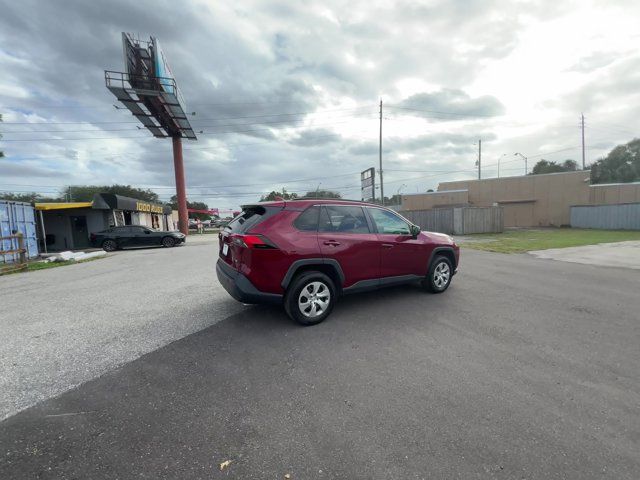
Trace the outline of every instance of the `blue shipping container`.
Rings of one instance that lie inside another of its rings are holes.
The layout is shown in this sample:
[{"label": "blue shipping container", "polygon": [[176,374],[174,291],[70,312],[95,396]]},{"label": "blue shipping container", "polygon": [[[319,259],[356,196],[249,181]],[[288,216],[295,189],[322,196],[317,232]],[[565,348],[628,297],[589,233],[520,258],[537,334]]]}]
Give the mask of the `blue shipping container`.
[{"label": "blue shipping container", "polygon": [[[24,236],[24,242],[27,252],[28,258],[33,258],[38,256],[38,245],[36,220],[34,207],[29,203],[0,200],[0,237],[12,236],[16,232],[21,232]],[[9,250],[18,249],[17,240],[2,240],[0,243],[0,250]],[[12,263],[15,259],[15,255],[0,255],[0,262],[7,263]]]}]

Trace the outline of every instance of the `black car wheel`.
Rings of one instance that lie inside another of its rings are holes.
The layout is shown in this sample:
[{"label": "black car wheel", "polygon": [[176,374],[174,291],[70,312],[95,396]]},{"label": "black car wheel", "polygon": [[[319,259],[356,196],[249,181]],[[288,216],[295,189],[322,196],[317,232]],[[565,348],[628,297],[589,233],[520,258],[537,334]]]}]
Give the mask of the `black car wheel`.
[{"label": "black car wheel", "polygon": [[442,293],[449,287],[453,274],[453,267],[451,262],[446,256],[436,256],[431,263],[427,277],[425,280],[425,285],[428,290],[434,293]]},{"label": "black car wheel", "polygon": [[285,310],[290,318],[305,326],[314,325],[320,323],[328,317],[332,310],[337,298],[336,290],[333,281],[326,275],[317,271],[309,271],[303,273],[295,278],[290,284],[286,294],[284,302]]},{"label": "black car wheel", "polygon": [[102,247],[104,251],[109,252],[115,251],[118,247],[116,242],[115,240],[107,239],[102,243]]},{"label": "black car wheel", "polygon": [[162,245],[165,247],[170,248],[175,246],[176,242],[174,238],[170,237],[164,237],[162,240]]}]

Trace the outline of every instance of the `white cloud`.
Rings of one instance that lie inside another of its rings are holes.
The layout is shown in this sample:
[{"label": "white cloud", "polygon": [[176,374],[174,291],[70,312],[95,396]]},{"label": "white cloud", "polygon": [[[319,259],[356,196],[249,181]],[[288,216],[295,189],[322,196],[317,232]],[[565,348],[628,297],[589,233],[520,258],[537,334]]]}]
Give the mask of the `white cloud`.
[{"label": "white cloud", "polygon": [[[185,2],[178,10],[170,0],[131,3],[124,0],[104,2],[69,1],[64,4],[28,0],[6,4],[0,22],[0,71],[0,108],[4,116],[2,149],[8,156],[0,164],[0,178],[8,184],[62,185],[68,183],[126,183],[169,187],[174,184],[170,142],[157,140],[135,128],[133,121],[126,111],[113,109],[114,99],[104,86],[103,69],[121,69],[120,30],[159,36],[171,62],[172,68],[192,110],[195,129],[205,131],[198,142],[184,142],[186,171],[191,194],[213,206],[229,207],[258,198],[258,193],[285,186],[290,190],[340,187],[344,195],[358,198],[358,175],[344,176],[377,165],[377,101],[384,98],[384,156],[390,192],[407,183],[406,191],[436,187],[438,181],[473,177],[477,139],[482,137],[486,175],[495,174],[496,159],[507,153],[501,172],[522,167],[513,157],[515,150],[534,155],[556,150],[548,159],[579,158],[579,150],[563,150],[579,144],[578,117],[583,110],[587,118],[590,161],[605,153],[608,147],[633,138],[638,113],[640,58],[638,53],[640,6],[637,2],[467,0],[418,2],[335,1],[293,4],[285,1]],[[457,114],[447,115],[388,108],[392,105]],[[71,141],[49,140],[55,137],[79,138]],[[45,139],[33,142],[11,141],[29,138]]]}]

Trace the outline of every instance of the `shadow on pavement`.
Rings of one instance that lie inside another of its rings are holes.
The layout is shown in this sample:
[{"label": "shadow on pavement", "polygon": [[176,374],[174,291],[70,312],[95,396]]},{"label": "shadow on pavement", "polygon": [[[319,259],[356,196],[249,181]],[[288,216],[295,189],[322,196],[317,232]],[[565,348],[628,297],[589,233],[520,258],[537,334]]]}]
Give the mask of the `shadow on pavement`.
[{"label": "shadow on pavement", "polygon": [[[342,298],[328,321],[313,327],[302,327],[290,320],[279,306],[253,306],[210,327],[171,344],[55,398],[43,402],[3,421],[0,436],[0,449],[4,456],[0,469],[0,478],[216,478],[219,463],[231,458],[230,474],[234,478],[265,478],[272,475],[281,475],[294,468],[300,478],[331,478],[331,472],[344,471],[344,465],[334,469],[330,464],[339,457],[353,464],[354,473],[363,468],[349,452],[354,433],[337,433],[346,426],[357,431],[357,423],[345,416],[353,407],[344,391],[370,374],[373,363],[365,359],[373,353],[360,342],[380,343],[373,337],[383,336],[388,325],[384,318],[371,314],[383,305],[400,308],[405,298],[423,294],[406,287]],[[342,363],[359,365],[369,374],[363,376],[351,367],[343,370]]]}]

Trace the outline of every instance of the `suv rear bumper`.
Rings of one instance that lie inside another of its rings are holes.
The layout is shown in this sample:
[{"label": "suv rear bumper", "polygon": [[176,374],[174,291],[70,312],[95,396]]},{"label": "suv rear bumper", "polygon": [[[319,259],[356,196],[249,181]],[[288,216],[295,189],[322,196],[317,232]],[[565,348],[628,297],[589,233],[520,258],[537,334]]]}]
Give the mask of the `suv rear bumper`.
[{"label": "suv rear bumper", "polygon": [[216,266],[216,271],[219,282],[232,297],[240,302],[248,304],[258,304],[269,303],[278,304],[282,303],[282,295],[262,292],[255,287],[246,276],[235,270],[221,259],[218,259]]}]

